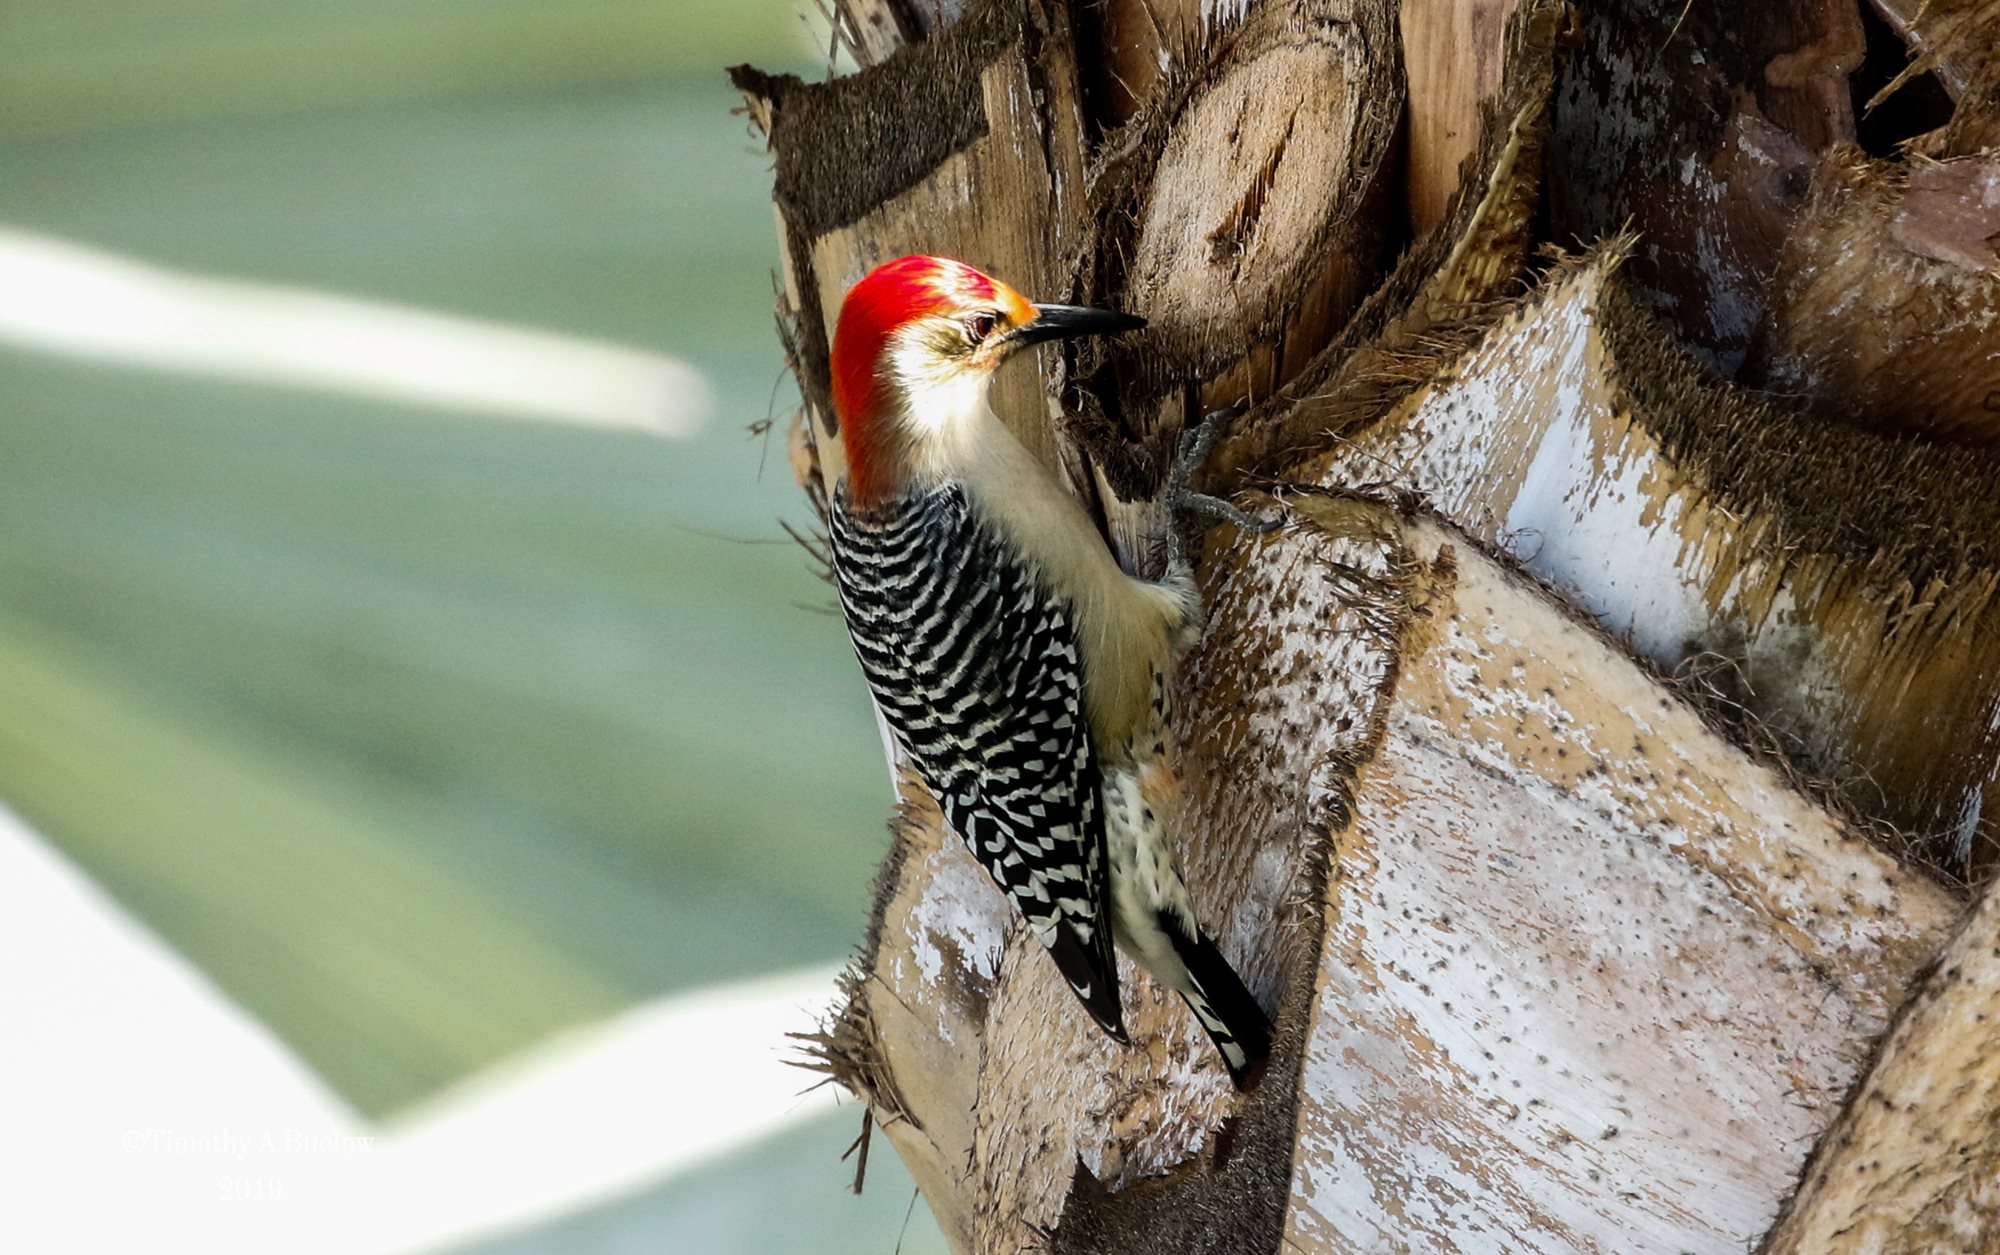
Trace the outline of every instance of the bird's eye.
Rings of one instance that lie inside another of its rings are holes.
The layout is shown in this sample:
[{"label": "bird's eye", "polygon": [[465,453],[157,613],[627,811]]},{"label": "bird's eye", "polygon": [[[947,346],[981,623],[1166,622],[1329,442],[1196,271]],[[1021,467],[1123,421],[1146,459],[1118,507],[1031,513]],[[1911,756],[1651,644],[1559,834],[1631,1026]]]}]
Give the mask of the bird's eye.
[{"label": "bird's eye", "polygon": [[990,312],[983,311],[969,316],[964,320],[965,330],[971,343],[977,345],[986,339],[996,327],[998,321],[996,315]]}]

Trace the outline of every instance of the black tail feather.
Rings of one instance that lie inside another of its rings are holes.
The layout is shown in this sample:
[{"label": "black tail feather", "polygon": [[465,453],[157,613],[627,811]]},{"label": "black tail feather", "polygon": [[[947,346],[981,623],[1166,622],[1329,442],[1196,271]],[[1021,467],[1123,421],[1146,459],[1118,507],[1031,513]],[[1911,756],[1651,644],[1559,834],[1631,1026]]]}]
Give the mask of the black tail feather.
[{"label": "black tail feather", "polygon": [[1209,935],[1199,931],[1190,939],[1179,920],[1163,912],[1159,920],[1187,971],[1197,993],[1183,995],[1193,1013],[1212,1038],[1236,1086],[1242,1090],[1259,1074],[1271,1045],[1271,1022]]},{"label": "black tail feather", "polygon": [[1096,929],[1091,943],[1084,941],[1070,922],[1058,922],[1048,949],[1072,990],[1101,1028],[1114,1040],[1129,1045],[1130,1038],[1124,1025],[1116,961],[1111,948],[1108,929]]}]

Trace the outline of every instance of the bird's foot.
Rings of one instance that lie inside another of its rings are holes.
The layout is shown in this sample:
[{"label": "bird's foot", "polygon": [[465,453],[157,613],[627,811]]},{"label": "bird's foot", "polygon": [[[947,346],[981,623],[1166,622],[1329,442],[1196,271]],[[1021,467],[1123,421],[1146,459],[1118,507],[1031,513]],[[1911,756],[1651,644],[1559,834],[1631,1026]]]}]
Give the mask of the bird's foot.
[{"label": "bird's foot", "polygon": [[1231,423],[1247,411],[1240,405],[1213,411],[1183,435],[1168,481],[1165,496],[1174,520],[1177,541],[1192,538],[1216,523],[1228,522],[1249,533],[1266,534],[1281,525],[1280,518],[1258,519],[1225,499],[1193,491],[1190,485],[1216,443]]}]

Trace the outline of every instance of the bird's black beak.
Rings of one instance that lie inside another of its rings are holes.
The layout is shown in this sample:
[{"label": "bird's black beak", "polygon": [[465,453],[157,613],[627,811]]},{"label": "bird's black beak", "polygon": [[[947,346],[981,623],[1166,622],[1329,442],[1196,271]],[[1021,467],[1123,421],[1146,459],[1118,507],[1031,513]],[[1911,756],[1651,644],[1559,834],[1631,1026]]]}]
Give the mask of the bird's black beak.
[{"label": "bird's black beak", "polygon": [[1147,325],[1144,318],[1127,313],[1084,307],[1038,304],[1033,306],[1036,316],[1034,320],[1014,330],[1007,338],[1014,345],[1025,345],[1047,341],[1138,330]]}]

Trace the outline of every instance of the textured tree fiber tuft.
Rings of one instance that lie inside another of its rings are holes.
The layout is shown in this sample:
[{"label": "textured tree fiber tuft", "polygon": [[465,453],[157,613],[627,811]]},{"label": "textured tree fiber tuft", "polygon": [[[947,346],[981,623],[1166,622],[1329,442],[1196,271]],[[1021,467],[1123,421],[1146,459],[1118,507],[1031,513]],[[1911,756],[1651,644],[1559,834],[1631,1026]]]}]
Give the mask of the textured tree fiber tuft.
[{"label": "textured tree fiber tuft", "polygon": [[1745,377],[1768,389],[1800,397],[1815,413],[1832,422],[1852,421],[1887,431],[1919,431],[1965,442],[2000,444],[2000,260],[1992,241],[2000,235],[2000,156],[1985,154],[1909,164],[1872,160],[1846,149],[1823,166],[1807,210],[1785,246],[1785,264]]}]

